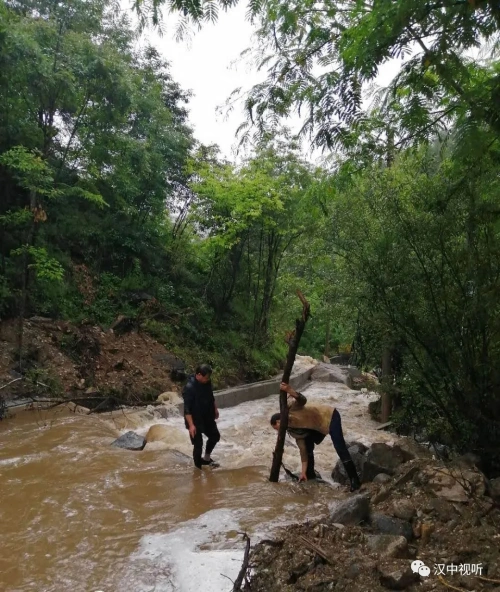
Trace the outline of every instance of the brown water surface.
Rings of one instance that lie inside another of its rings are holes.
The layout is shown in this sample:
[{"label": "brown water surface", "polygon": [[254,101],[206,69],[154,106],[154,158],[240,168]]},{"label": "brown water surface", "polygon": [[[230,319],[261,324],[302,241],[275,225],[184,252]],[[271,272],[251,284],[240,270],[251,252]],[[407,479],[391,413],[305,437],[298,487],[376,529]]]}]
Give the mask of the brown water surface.
[{"label": "brown water surface", "polygon": [[[168,427],[167,442],[155,442],[138,453],[109,446],[121,431],[116,428],[116,414],[82,416],[55,409],[48,411],[18,411],[14,418],[0,422],[0,500],[1,547],[0,590],[20,592],[34,591],[111,592],[131,591],[222,592],[231,589],[231,583],[224,575],[234,579],[240,567],[243,547],[238,531],[247,531],[255,540],[280,524],[323,514],[335,500],[346,495],[345,490],[317,484],[268,483],[269,467],[276,438],[267,418],[276,408],[276,396],[222,410],[219,423],[222,439],[214,454],[221,462],[221,469],[198,471],[192,467],[190,442],[181,418],[145,419],[136,431],[146,433],[151,424],[163,423]],[[391,440],[391,435],[377,433],[365,410],[370,396],[351,392],[344,385],[314,384],[305,393],[312,400],[331,401],[342,413],[345,435],[369,443],[374,440]],[[317,450],[318,468],[326,478],[336,458],[331,442],[326,441]],[[294,471],[300,466],[297,450],[291,441],[286,447],[285,460]]]}]

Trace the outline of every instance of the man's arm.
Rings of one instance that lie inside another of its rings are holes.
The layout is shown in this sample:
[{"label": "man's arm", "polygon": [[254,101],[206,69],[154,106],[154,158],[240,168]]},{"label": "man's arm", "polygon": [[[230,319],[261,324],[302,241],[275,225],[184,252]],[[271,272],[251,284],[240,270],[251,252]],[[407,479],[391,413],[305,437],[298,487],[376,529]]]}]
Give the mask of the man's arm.
[{"label": "man's arm", "polygon": [[280,389],[286,392],[295,399],[294,403],[296,407],[303,407],[307,402],[307,398],[303,394],[296,391],[287,383],[282,382],[280,385]]},{"label": "man's arm", "polygon": [[182,391],[182,395],[184,402],[184,415],[187,423],[190,436],[194,438],[196,434],[196,428],[193,421],[192,412],[192,407],[194,398],[194,394],[187,384]]},{"label": "man's arm", "polygon": [[306,443],[304,438],[297,438],[296,441],[300,452],[301,462],[301,473],[299,481],[307,481],[306,475],[308,464],[308,453]]}]

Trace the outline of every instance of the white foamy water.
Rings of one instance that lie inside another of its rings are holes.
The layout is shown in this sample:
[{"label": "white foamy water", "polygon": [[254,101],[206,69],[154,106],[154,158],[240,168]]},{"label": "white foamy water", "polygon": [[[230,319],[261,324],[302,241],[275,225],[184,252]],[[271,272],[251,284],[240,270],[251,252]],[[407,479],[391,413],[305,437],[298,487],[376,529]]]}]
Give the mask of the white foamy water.
[{"label": "white foamy water", "polygon": [[[247,402],[233,407],[220,410],[220,417],[217,423],[222,438],[212,455],[224,468],[234,469],[252,466],[268,465],[276,443],[276,433],[269,421],[272,414],[279,410],[278,396],[274,395],[260,400]],[[354,391],[339,383],[311,383],[302,389],[310,404],[329,404],[339,410],[342,420],[344,436],[347,441],[357,441],[369,446],[375,441],[394,444],[394,435],[375,430],[378,424],[370,419],[367,411],[368,403],[377,398],[377,394]],[[182,416],[173,416],[167,419],[149,420],[135,431],[145,436],[151,426],[161,424],[168,428],[164,439],[147,445],[147,449],[157,450],[166,449],[175,449],[191,457],[192,448]],[[315,456],[317,468],[326,480],[338,458],[332,444],[331,439],[327,436],[321,445],[315,448]],[[300,470],[300,460],[295,440],[287,436],[284,457],[284,464],[293,470]]]},{"label": "white foamy water", "polygon": [[124,590],[132,584],[134,592],[148,592],[152,590],[159,592],[221,592],[232,589],[231,581],[236,578],[241,566],[243,552],[234,548],[242,545],[234,538],[228,539],[225,533],[235,534],[239,524],[237,513],[226,510],[212,510],[194,520],[188,521],[166,534],[147,535],[143,537],[138,551],[131,556],[131,571],[122,585]]},{"label": "white foamy water", "polygon": [[[2,551],[6,569],[0,571],[0,590],[20,592],[97,592],[195,592],[229,592],[240,568],[245,545],[239,532],[248,532],[254,544],[262,536],[268,537],[281,525],[325,515],[333,501],[348,496],[345,488],[336,489],[324,484],[269,483],[269,472],[277,435],[269,423],[270,416],[280,408],[277,395],[220,410],[219,428],[221,439],[212,456],[221,464],[220,469],[198,471],[191,462],[192,447],[182,416],[154,420],[148,412],[128,413],[137,424],[122,430],[115,428],[112,420],[123,413],[97,416],[35,417],[27,413],[0,425],[0,495],[4,503],[0,505],[0,517],[4,538]],[[392,443],[396,437],[377,430],[366,409],[376,395],[352,391],[340,383],[310,383],[303,391],[310,404],[320,403],[339,408],[346,440],[357,440],[369,446],[374,441]],[[130,429],[145,435],[152,425],[162,424],[165,434],[161,441],[150,443],[141,453],[109,447],[116,435]],[[316,468],[326,480],[338,459],[329,436],[315,450]],[[294,440],[288,437],[283,461],[293,471],[300,471],[300,456]]]}]

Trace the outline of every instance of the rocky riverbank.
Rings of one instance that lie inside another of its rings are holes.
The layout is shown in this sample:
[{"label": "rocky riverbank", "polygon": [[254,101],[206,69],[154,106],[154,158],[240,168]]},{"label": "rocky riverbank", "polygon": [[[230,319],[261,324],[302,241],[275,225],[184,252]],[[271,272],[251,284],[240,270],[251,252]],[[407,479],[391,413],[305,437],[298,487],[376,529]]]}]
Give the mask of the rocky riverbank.
[{"label": "rocky riverbank", "polygon": [[[283,528],[274,539],[261,541],[251,551],[246,584],[243,589],[255,592],[323,592],[335,590],[341,592],[368,592],[392,590],[427,591],[444,590],[500,592],[500,480],[488,481],[467,456],[446,464],[433,459],[413,459],[399,464],[390,475],[378,472],[373,482],[364,483],[361,492],[332,507],[330,514],[318,520]],[[365,461],[368,471],[373,470],[373,463],[368,450]]]}]

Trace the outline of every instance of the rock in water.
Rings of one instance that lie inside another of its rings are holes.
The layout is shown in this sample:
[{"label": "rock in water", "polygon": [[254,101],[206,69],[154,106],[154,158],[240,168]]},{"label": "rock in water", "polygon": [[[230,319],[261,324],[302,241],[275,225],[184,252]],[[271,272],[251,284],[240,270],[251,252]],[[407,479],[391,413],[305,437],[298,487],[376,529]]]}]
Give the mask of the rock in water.
[{"label": "rock in water", "polygon": [[346,384],[349,388],[352,388],[352,380],[349,374],[345,369],[325,363],[319,363],[315,368],[311,376],[311,380],[321,382],[334,382]]},{"label": "rock in water", "polygon": [[167,445],[170,441],[170,436],[172,428],[164,424],[155,424],[150,427],[146,435],[145,439],[147,443],[162,441]]},{"label": "rock in water", "polygon": [[[365,461],[365,458],[359,447],[357,445],[353,445],[348,449],[351,457],[354,463],[357,472],[360,477],[363,475],[363,469]],[[350,483],[350,481],[343,464],[340,460],[338,460],[331,474],[332,480],[342,485],[346,485]]]},{"label": "rock in water", "polygon": [[146,439],[132,431],[129,431],[124,434],[115,440],[111,445],[121,448],[131,450],[143,450],[146,444]]}]

